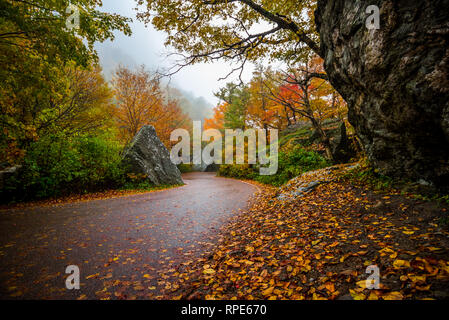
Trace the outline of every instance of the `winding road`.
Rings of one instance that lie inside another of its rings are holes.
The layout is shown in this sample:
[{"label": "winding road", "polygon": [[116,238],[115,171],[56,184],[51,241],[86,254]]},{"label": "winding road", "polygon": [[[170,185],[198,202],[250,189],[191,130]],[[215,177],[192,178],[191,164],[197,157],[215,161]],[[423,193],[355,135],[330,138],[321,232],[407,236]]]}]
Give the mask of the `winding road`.
[{"label": "winding road", "polygon": [[[193,173],[183,175],[186,186],[163,191],[104,200],[98,200],[68,204],[58,206],[0,211],[0,299],[151,299],[160,297],[161,289],[171,285],[163,273],[168,270],[173,271],[181,265],[186,265],[208,252],[219,240],[217,231],[237,212],[246,208],[250,197],[256,192],[256,187],[239,181],[215,177],[214,173]],[[66,268],[70,265],[79,266],[81,289],[73,290],[66,289]]]}]

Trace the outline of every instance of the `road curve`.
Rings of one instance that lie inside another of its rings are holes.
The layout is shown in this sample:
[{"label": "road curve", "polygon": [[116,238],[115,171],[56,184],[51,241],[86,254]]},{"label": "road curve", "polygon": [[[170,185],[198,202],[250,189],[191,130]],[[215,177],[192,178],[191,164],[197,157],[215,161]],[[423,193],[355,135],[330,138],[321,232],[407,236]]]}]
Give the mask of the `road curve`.
[{"label": "road curve", "polygon": [[[256,187],[235,180],[218,178],[211,173],[191,173],[183,176],[186,186],[169,190],[112,199],[75,203],[52,207],[42,207],[4,211],[0,212],[0,299],[150,299],[158,296],[162,287],[166,285],[160,277],[161,272],[206,253],[216,241],[217,230],[235,213],[246,208],[248,199],[256,191]],[[80,271],[81,288],[77,290],[66,290],[66,267],[70,265],[78,266]]]}]

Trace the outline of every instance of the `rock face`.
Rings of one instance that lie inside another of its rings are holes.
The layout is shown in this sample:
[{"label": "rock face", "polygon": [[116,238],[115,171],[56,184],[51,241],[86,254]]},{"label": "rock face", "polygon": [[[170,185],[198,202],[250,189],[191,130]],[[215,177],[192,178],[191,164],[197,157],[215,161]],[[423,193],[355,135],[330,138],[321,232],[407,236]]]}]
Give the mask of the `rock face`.
[{"label": "rock face", "polygon": [[153,126],[148,125],[143,127],[134,138],[126,152],[123,158],[123,163],[129,166],[130,173],[139,174],[145,174],[151,182],[157,185],[168,185],[183,184],[180,172],[176,165],[171,162],[169,152],[157,136],[155,129]]},{"label": "rock face", "polygon": [[[447,189],[449,182],[449,0],[432,1],[412,0],[318,0],[318,8],[315,14],[317,26],[321,41],[321,52],[325,61],[325,68],[332,84],[347,101],[349,109],[349,120],[356,130],[372,163],[384,174],[417,180],[424,180]],[[365,13],[369,5],[377,5],[380,9],[380,30],[369,30],[366,26],[366,21],[370,14]]]}]

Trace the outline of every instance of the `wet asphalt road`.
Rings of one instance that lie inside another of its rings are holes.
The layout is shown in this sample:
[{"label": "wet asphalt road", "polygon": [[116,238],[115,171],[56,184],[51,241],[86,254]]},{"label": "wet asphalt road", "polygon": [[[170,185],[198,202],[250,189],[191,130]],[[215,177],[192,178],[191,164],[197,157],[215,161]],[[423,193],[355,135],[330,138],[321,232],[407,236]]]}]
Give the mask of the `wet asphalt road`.
[{"label": "wet asphalt road", "polygon": [[[246,209],[248,198],[257,191],[255,187],[235,180],[218,178],[212,173],[191,173],[183,176],[186,186],[164,191],[118,198],[75,203],[52,207],[41,207],[0,211],[0,299],[154,299],[160,296],[161,288],[169,286],[169,279],[164,279],[164,271],[176,269],[179,265],[196,259],[202,254],[209,252],[217,240],[217,231],[236,211]],[[80,290],[66,290],[65,283],[68,276],[65,272],[68,265],[79,266],[81,285]]]}]

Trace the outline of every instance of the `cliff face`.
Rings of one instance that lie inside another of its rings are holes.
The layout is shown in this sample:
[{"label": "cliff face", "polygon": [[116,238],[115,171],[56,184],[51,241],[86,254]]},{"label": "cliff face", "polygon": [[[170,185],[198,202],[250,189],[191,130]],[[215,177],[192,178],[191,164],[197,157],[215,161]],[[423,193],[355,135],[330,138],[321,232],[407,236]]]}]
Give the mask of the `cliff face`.
[{"label": "cliff face", "polygon": [[[384,174],[429,182],[442,187],[449,186],[449,0],[432,1],[427,0],[318,0],[318,8],[315,14],[316,21],[321,40],[321,50],[325,60],[325,68],[332,84],[341,94],[348,103],[350,123],[355,127],[370,160]],[[371,15],[366,13],[366,8],[371,5],[377,5],[380,9],[380,30],[369,30],[366,26],[366,20]]]}]

